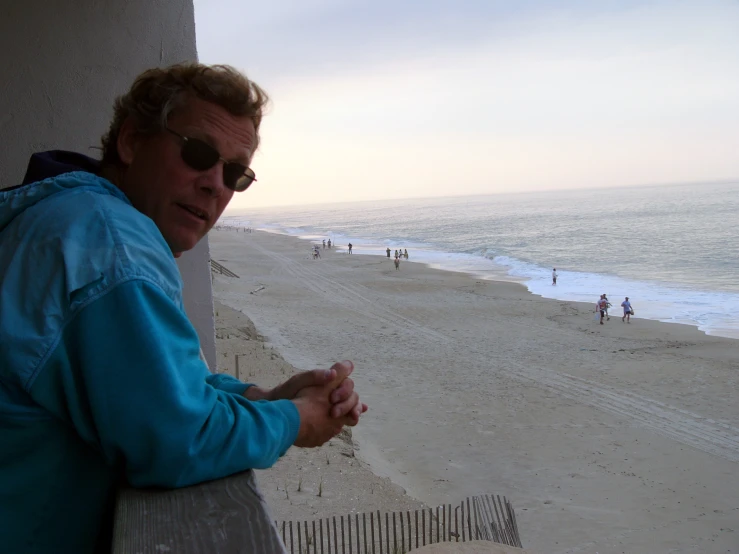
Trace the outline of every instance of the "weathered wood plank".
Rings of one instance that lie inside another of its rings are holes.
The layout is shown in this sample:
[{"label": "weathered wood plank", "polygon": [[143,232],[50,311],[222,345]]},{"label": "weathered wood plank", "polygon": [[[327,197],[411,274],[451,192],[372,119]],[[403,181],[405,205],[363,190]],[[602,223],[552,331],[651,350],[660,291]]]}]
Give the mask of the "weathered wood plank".
[{"label": "weathered wood plank", "polygon": [[168,490],[123,488],[118,492],[112,550],[112,554],[159,554],[163,552],[176,552],[180,554],[233,554],[254,551],[255,540],[263,540],[263,537],[255,536],[255,527],[272,529],[275,540],[279,540],[277,530],[266,512],[255,511],[255,497],[253,491],[253,476],[251,472],[245,472],[227,478],[180,489]]}]

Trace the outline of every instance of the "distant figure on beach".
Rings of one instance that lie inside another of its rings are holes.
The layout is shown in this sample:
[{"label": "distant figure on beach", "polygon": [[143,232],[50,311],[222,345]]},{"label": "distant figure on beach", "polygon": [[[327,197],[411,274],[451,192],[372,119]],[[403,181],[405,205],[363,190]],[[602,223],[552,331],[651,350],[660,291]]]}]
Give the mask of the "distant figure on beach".
[{"label": "distant figure on beach", "polygon": [[313,249],[313,259],[316,259],[321,257],[320,252],[318,245],[315,245]]},{"label": "distant figure on beach", "polygon": [[348,253],[351,254],[352,254],[352,245],[350,242],[348,245]]},{"label": "distant figure on beach", "polygon": [[407,249],[404,249],[404,257],[407,261],[408,257],[408,254]]},{"label": "distant figure on beach", "polygon": [[389,247],[388,247],[386,251],[387,257],[390,258],[391,256],[391,251]]},{"label": "distant figure on beach", "polygon": [[625,301],[621,305],[623,308],[623,313],[622,322],[630,323],[630,316],[634,314],[633,309],[629,300],[629,297],[625,297]]},{"label": "distant figure on beach", "polygon": [[400,259],[399,257],[395,257],[394,262],[396,271],[397,270],[399,270],[400,263]]},{"label": "distant figure on beach", "polygon": [[603,325],[604,321],[605,313],[607,302],[604,297],[606,295],[601,295],[599,299],[596,303],[596,307],[595,311],[600,313],[600,324]]},{"label": "distant figure on beach", "polygon": [[612,306],[608,299],[606,294],[604,292],[603,297],[604,301],[605,299],[605,310],[606,320],[610,320],[610,315],[609,317],[608,309]]},{"label": "distant figure on beach", "polygon": [[394,257],[396,258],[400,257],[399,256],[398,250],[395,250],[394,253]]},{"label": "distant figure on beach", "polygon": [[557,284],[557,279],[558,275],[556,269],[557,268],[553,268],[552,273],[552,284],[553,286]]},{"label": "distant figure on beach", "polygon": [[330,239],[329,238],[327,245],[329,250],[330,248],[331,250],[332,244],[332,243]]},{"label": "distant figure on beach", "polygon": [[323,249],[327,248],[326,247],[326,241],[327,240],[323,239]]}]

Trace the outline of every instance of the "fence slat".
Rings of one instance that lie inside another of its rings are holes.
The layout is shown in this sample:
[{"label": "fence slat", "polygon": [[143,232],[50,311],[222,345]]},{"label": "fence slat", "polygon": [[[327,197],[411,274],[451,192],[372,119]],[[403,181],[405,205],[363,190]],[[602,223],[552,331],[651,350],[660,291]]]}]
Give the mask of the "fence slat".
[{"label": "fence slat", "polygon": [[360,537],[359,515],[359,513],[355,514],[355,520],[356,528],[355,526],[356,534],[356,540],[357,554],[361,554]]},{"label": "fence slat", "polygon": [[313,543],[313,554],[317,554],[317,543],[318,541],[316,531],[316,522],[314,519],[312,523]]},{"label": "fence slat", "polygon": [[370,533],[372,550],[372,554],[375,554],[375,541],[374,520],[374,512],[370,512]]},{"label": "fence slat", "polygon": [[459,530],[458,507],[455,507],[454,514],[455,524],[455,528],[456,542],[460,542]]},{"label": "fence slat", "polygon": [[467,523],[468,531],[467,540],[470,541],[474,540],[472,533],[472,529],[471,525],[472,521],[472,516],[470,510],[470,499],[469,496],[466,500],[467,506]]},{"label": "fence slat", "polygon": [[422,519],[422,546],[426,546],[426,533],[425,514],[427,512],[423,508],[421,513]]},{"label": "fence slat", "polygon": [[416,508],[415,513],[415,547],[418,548],[419,546],[419,542],[418,515],[418,511]]},{"label": "fence slat", "polygon": [[387,550],[387,554],[390,554],[390,514],[387,512],[385,512],[385,550]]},{"label": "fence slat", "polygon": [[412,528],[410,510],[408,510],[406,514],[407,518],[408,536],[408,550],[412,550]]},{"label": "fence slat", "polygon": [[298,554],[302,554],[302,544],[301,527],[299,522],[297,522],[297,528],[298,548]]},{"label": "fence slat", "polygon": [[383,554],[382,533],[382,527],[381,514],[379,510],[377,512],[378,535],[379,550],[379,554]]},{"label": "fence slat", "polygon": [[349,554],[353,554],[352,549],[352,542],[351,531],[352,529],[351,514],[347,515],[348,538],[349,548]]},{"label": "fence slat", "polygon": [[333,516],[333,523],[334,545],[334,550],[335,554],[339,554],[338,543],[337,529],[336,520],[336,516]]}]

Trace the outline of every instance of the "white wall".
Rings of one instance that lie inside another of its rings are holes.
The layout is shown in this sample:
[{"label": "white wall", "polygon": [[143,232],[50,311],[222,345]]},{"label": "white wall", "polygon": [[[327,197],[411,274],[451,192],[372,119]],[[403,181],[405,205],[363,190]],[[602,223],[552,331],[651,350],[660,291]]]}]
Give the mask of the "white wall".
[{"label": "white wall", "polygon": [[[88,147],[98,146],[110,120],[114,97],[126,91],[137,74],[149,67],[196,59],[195,26],[192,0],[78,0],[71,2],[56,0],[0,0],[0,158],[0,188],[18,184],[22,179],[29,156],[32,152],[53,149],[75,150],[96,157],[99,152]],[[188,314],[198,331],[211,368],[215,369],[214,325],[208,259],[208,245],[206,241],[181,259],[180,267],[186,282],[185,301]]]}]

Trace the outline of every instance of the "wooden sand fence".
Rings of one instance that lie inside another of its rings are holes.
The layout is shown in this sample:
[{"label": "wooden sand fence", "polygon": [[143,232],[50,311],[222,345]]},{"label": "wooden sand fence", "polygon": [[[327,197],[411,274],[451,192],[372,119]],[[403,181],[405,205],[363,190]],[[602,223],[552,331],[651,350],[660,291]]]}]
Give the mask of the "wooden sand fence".
[{"label": "wooden sand fence", "polygon": [[475,540],[486,540],[517,547],[522,546],[512,504],[504,497],[489,495],[468,497],[455,507],[450,504],[420,510],[401,512],[382,512],[358,513],[310,521],[285,521],[278,525],[282,535],[283,541],[291,554],[402,554],[427,544],[446,542],[465,542]]},{"label": "wooden sand fence", "polygon": [[234,273],[221,264],[211,258],[210,261],[212,271],[225,275],[229,277],[239,278],[239,276]]}]

